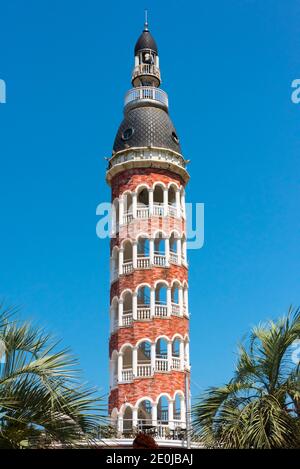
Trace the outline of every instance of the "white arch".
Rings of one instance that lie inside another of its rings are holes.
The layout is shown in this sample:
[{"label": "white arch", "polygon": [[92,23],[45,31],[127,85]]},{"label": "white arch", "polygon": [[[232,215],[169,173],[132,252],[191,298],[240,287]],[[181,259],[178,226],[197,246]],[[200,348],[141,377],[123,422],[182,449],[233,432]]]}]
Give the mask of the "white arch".
[{"label": "white arch", "polygon": [[132,291],[130,288],[126,288],[126,289],[122,291],[120,295],[120,299],[124,300],[124,296],[126,293],[130,293],[132,295],[133,292]]},{"label": "white arch", "polygon": [[176,186],[177,189],[181,190],[181,186],[175,181],[169,181],[168,186],[167,184],[168,189],[172,186]]},{"label": "white arch", "polygon": [[176,396],[176,395],[180,395],[182,399],[183,398],[184,399],[185,397],[184,392],[181,390],[176,390],[173,395],[173,399],[175,402]]},{"label": "white arch", "polygon": [[120,408],[120,411],[119,412],[121,416],[123,416],[125,411],[127,407],[130,407],[133,411],[134,406],[130,403],[128,402],[126,402],[122,404]]},{"label": "white arch", "polygon": [[134,347],[131,343],[127,342],[125,343],[121,346],[121,347],[119,351],[119,353],[123,353],[124,349],[128,347],[131,349],[135,348]]},{"label": "white arch", "polygon": [[117,419],[119,415],[118,409],[116,407],[114,408],[113,409],[111,413],[111,418],[113,419]]},{"label": "white arch", "polygon": [[137,343],[136,342],[136,347],[138,347],[141,343],[146,342],[150,343],[151,345],[152,343],[152,342],[150,338],[148,338],[144,337],[144,338],[139,339]]},{"label": "white arch", "polygon": [[162,238],[160,239],[164,239],[168,238],[168,237],[167,233],[163,230],[162,229],[158,229],[153,233],[153,237],[154,239],[159,237],[156,235],[162,234]]},{"label": "white arch", "polygon": [[117,362],[118,356],[118,351],[115,349],[114,349],[111,354],[111,359],[110,357],[111,362],[115,361],[116,360]]},{"label": "white arch", "polygon": [[151,285],[147,283],[142,283],[138,285],[134,291],[137,293],[138,293],[139,288],[144,287],[145,287],[145,286],[150,288],[151,290]]},{"label": "white arch", "polygon": [[167,341],[168,342],[170,341],[169,337],[165,335],[162,335],[158,336],[155,340],[155,344],[157,343],[159,339],[163,339]]},{"label": "white arch", "polygon": [[129,238],[126,238],[122,240],[121,244],[121,248],[123,248],[124,250],[125,244],[125,243],[129,242],[132,246],[133,242],[133,240]]},{"label": "white arch", "polygon": [[174,279],[173,279],[171,283],[171,287],[173,287],[174,283],[175,284],[181,287],[183,286],[180,280],[176,278]]},{"label": "white arch", "polygon": [[139,404],[144,401],[146,400],[150,401],[153,406],[153,404],[154,402],[152,398],[148,396],[143,397],[139,398],[136,402],[135,407],[138,408]]},{"label": "white arch", "polygon": [[146,183],[142,183],[138,185],[133,192],[137,194],[138,196],[138,193],[141,191],[139,190],[147,189],[149,191],[150,188],[148,184]]},{"label": "white arch", "polygon": [[159,403],[159,399],[162,397],[167,397],[168,401],[168,402],[172,401],[172,399],[170,395],[168,394],[170,393],[163,392],[159,394],[156,399],[155,402],[156,403],[158,404]]},{"label": "white arch", "polygon": [[185,340],[184,339],[184,337],[179,333],[175,333],[172,338],[171,340],[173,343],[175,339]]},{"label": "white arch", "polygon": [[155,290],[158,284],[162,284],[166,286],[167,288],[169,287],[169,283],[167,281],[163,279],[161,279],[157,280],[154,284],[154,286]]}]

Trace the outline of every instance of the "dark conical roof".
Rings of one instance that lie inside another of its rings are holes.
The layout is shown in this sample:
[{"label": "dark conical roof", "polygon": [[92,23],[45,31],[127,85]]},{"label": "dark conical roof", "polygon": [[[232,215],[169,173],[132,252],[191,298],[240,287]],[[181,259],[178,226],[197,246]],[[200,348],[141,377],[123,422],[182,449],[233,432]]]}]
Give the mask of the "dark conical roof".
[{"label": "dark conical roof", "polygon": [[[176,131],[168,113],[164,110],[157,107],[151,106],[136,107],[126,112],[125,113],[124,119],[119,128],[114,142],[113,151],[116,152],[133,147],[158,147],[168,149],[180,153],[181,151],[179,140],[176,134]],[[128,130],[130,136],[128,139],[124,139],[124,135]]]},{"label": "dark conical roof", "polygon": [[155,41],[153,37],[150,33],[147,27],[145,27],[142,33],[138,39],[136,43],[134,51],[136,56],[138,52],[139,51],[145,49],[149,49],[153,50],[157,55],[158,53],[158,49]]}]

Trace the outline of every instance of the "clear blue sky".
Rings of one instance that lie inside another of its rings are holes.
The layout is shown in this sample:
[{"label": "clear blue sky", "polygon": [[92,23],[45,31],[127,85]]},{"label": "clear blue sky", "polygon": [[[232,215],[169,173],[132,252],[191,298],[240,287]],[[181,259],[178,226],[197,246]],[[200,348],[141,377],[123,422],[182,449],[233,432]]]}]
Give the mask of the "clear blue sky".
[{"label": "clear blue sky", "polygon": [[169,93],[171,115],[180,136],[185,157],[191,160],[187,201],[205,202],[205,245],[201,250],[189,252],[190,283],[192,390],[194,396],[209,385],[221,384],[231,376],[236,355],[236,344],[254,323],[283,314],[290,304],[299,305],[300,254],[299,239],[299,135],[300,105],[291,104],[291,80],[300,77],[300,4],[295,0],[232,0],[180,2],[147,1],[147,6],[138,1],[124,2],[37,0],[1,0],[1,41],[0,78],[7,82],[7,104],[0,105],[1,211],[0,296],[10,303],[23,305],[22,317],[29,317],[54,333],[79,356],[87,380],[106,391],[108,382],[108,341],[109,257],[108,242],[99,240],[95,233],[97,218],[95,213],[98,203],[109,199],[109,189],[105,183],[105,157],[110,155],[115,133],[122,117],[123,97],[130,84],[134,44],[143,26],[143,8],[148,6],[150,27],[159,47],[164,89]]}]

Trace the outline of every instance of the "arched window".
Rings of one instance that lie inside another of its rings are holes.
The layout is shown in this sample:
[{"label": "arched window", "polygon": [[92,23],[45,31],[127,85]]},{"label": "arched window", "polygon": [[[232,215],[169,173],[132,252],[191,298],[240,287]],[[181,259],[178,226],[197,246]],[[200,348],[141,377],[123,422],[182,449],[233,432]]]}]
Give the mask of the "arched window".
[{"label": "arched window", "polygon": [[137,249],[138,257],[149,257],[149,239],[145,237],[140,237],[138,240]]},{"label": "arched window", "polygon": [[168,424],[169,419],[168,404],[168,400],[166,396],[161,396],[159,399],[158,403],[157,412],[158,420],[161,424],[165,425]]},{"label": "arched window", "polygon": [[150,342],[146,341],[144,341],[140,343],[138,347],[138,364],[150,364],[151,362],[151,346]]},{"label": "arched window", "polygon": [[156,185],[154,189],[153,196],[153,200],[155,204],[159,205],[163,204],[163,187],[160,185]]},{"label": "arched window", "polygon": [[124,249],[124,263],[132,262],[133,253],[132,244],[130,241],[125,241],[123,245]]},{"label": "arched window", "polygon": [[174,206],[176,205],[176,192],[174,187],[173,185],[169,187],[168,192],[168,201],[169,205]]},{"label": "arched window", "polygon": [[147,286],[142,286],[138,288],[137,299],[138,306],[143,305],[151,306],[150,305],[150,288]]},{"label": "arched window", "polygon": [[167,341],[165,338],[159,338],[156,343],[156,358],[161,359],[167,359],[168,352]]},{"label": "arched window", "polygon": [[132,368],[132,347],[128,346],[126,346],[123,350],[123,370],[133,369]]},{"label": "arched window", "polygon": [[171,299],[172,303],[179,304],[179,284],[175,282],[172,286],[171,291]]},{"label": "arched window", "polygon": [[173,416],[174,420],[181,420],[181,405],[182,397],[177,393],[175,397],[174,404],[173,412]]},{"label": "arched window", "polygon": [[139,403],[138,410],[138,425],[140,430],[142,431],[152,425],[152,405],[150,401],[146,399]]},{"label": "arched window", "polygon": [[163,283],[158,283],[155,289],[155,303],[158,305],[167,305],[167,288],[165,284]]},{"label": "arched window", "polygon": [[173,231],[172,234],[171,233],[169,244],[170,242],[170,252],[175,253],[177,253],[177,237]]},{"label": "arched window", "polygon": [[154,242],[154,253],[160,255],[165,255],[165,239],[162,233],[158,233],[155,237]]},{"label": "arched window", "polygon": [[172,356],[175,357],[179,358],[180,354],[180,342],[179,338],[175,338],[173,341],[172,346]]},{"label": "arched window", "polygon": [[127,406],[124,412],[123,417],[123,432],[126,433],[130,433],[132,430],[132,408],[129,406]]},{"label": "arched window", "polygon": [[139,190],[137,198],[138,205],[143,206],[149,206],[149,193],[147,188],[143,188]]}]

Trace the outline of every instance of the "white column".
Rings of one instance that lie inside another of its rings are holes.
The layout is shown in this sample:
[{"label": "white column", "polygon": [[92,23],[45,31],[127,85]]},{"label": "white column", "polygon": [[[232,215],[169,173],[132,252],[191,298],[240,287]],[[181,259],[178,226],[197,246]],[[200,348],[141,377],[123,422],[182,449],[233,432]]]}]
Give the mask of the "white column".
[{"label": "white column", "polygon": [[167,315],[170,316],[171,316],[172,311],[171,298],[171,287],[167,287]]},{"label": "white column", "polygon": [[163,202],[164,212],[164,216],[167,216],[168,214],[168,188],[164,188],[163,191]]},{"label": "white column", "polygon": [[137,195],[134,191],[132,194],[132,212],[133,218],[136,218],[137,214]]},{"label": "white column", "polygon": [[170,248],[170,242],[169,238],[165,238],[165,250],[166,262],[166,266],[169,266]]},{"label": "white column", "polygon": [[132,359],[133,375],[134,379],[137,375],[137,365],[138,353],[138,349],[137,347],[133,347],[132,354]]},{"label": "white column", "polygon": [[154,239],[151,238],[149,241],[149,250],[150,264],[153,265],[154,261]]},{"label": "white column", "polygon": [[148,195],[149,193],[149,215],[150,217],[153,213],[153,188],[149,188]]},{"label": "white column", "polygon": [[168,366],[168,370],[169,372],[172,368],[172,341],[168,341],[167,346],[167,350]]},{"label": "white column", "polygon": [[185,199],[185,192],[183,191],[181,195],[181,202],[183,214],[183,217],[186,218],[186,214]]},{"label": "white column", "polygon": [[118,381],[119,383],[122,382],[122,378],[123,362],[123,353],[119,352],[118,359]]},{"label": "white column", "polygon": [[123,225],[124,221],[124,200],[123,195],[121,198],[120,196],[119,203],[119,226]]},{"label": "white column", "polygon": [[123,431],[123,417],[124,416],[120,415],[118,417],[118,430],[121,434]]},{"label": "white column", "polygon": [[151,343],[151,369],[152,375],[155,371],[156,366],[156,345],[155,343]]},{"label": "white column", "polygon": [[177,253],[178,259],[178,263],[180,266],[182,262],[181,255],[182,257],[181,246],[181,240],[179,237],[176,242],[177,244]]},{"label": "white column", "polygon": [[186,241],[187,240],[183,239],[182,244],[182,255],[185,265],[187,262],[187,254],[186,245]]},{"label": "white column", "polygon": [[132,247],[133,263],[133,268],[136,269],[137,267],[137,241],[135,240],[134,239]]},{"label": "white column", "polygon": [[179,346],[179,350],[180,366],[180,370],[183,371],[184,371],[184,352],[185,354],[184,347],[184,341],[182,340],[180,340]]},{"label": "white column", "polygon": [[133,292],[132,297],[132,308],[133,320],[137,320],[137,293],[135,292]]},{"label": "white column", "polygon": [[179,286],[178,291],[178,300],[180,312],[180,316],[183,316],[183,290],[182,286]]},{"label": "white column", "polygon": [[121,299],[119,300],[118,309],[118,325],[120,328],[123,324],[123,299]]},{"label": "white column", "polygon": [[113,386],[113,361],[114,360],[110,359],[109,364],[110,374],[109,379],[110,377],[110,388],[114,387]]},{"label": "white column", "polygon": [[173,413],[174,401],[172,400],[171,399],[168,403],[168,414],[169,424],[169,428],[174,428],[174,418]]},{"label": "white column", "polygon": [[133,407],[132,412],[132,423],[133,427],[137,427],[138,421],[138,409],[137,407]]},{"label": "white column", "polygon": [[184,291],[184,299],[186,311],[186,314],[188,317],[189,313],[188,297],[188,288],[185,288]]},{"label": "white column", "polygon": [[124,254],[124,250],[125,249],[121,248],[119,250],[119,275],[122,275],[123,271]]},{"label": "white column", "polygon": [[186,365],[189,370],[190,366],[189,349],[189,342],[186,342],[185,347],[186,364]]},{"label": "white column", "polygon": [[176,215],[179,219],[181,216],[180,199],[180,191],[178,188],[175,193],[176,203]]},{"label": "white column", "polygon": [[184,422],[185,424],[186,418],[186,413],[185,400],[181,395],[180,402],[180,418],[181,422]]},{"label": "white column", "polygon": [[157,403],[153,403],[152,406],[152,425],[155,426],[157,425]]},{"label": "white column", "polygon": [[153,286],[150,290],[150,315],[152,319],[155,315],[155,290]]}]

